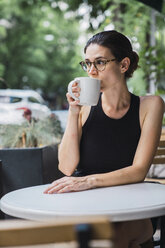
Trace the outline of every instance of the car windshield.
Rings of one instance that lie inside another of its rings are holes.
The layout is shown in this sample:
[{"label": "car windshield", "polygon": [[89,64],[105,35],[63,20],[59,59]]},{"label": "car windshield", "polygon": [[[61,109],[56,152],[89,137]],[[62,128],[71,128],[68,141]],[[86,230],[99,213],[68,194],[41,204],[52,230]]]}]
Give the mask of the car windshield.
[{"label": "car windshield", "polygon": [[6,96],[2,96],[1,94],[0,99],[0,103],[14,103],[19,102],[23,99],[19,97]]},{"label": "car windshield", "polygon": [[28,97],[28,101],[34,103],[40,103],[36,98],[32,97]]}]

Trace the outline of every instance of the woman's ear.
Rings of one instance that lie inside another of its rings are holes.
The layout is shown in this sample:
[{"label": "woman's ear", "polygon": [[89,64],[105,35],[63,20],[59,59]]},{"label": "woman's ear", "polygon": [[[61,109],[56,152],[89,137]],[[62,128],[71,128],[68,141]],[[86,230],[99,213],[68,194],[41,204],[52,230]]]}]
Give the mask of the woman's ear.
[{"label": "woman's ear", "polygon": [[128,69],[130,65],[130,59],[127,57],[125,57],[120,63],[120,65],[121,73],[125,73]]}]

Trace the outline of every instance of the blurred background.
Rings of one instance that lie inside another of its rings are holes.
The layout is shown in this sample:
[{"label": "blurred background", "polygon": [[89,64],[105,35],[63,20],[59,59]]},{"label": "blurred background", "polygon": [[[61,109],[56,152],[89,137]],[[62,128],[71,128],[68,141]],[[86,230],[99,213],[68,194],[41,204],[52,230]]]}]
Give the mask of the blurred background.
[{"label": "blurred background", "polygon": [[[165,99],[165,4],[164,0],[133,0],[131,1],[125,0],[37,0],[0,0],[0,113],[4,113],[14,111],[19,108],[29,108],[34,115],[36,110],[35,106],[45,105],[44,111],[58,115],[64,129],[65,125],[68,106],[66,100],[67,85],[75,77],[85,75],[80,67],[79,63],[83,58],[83,48],[88,38],[99,31],[115,29],[123,33],[128,36],[140,57],[140,67],[135,73],[133,78],[128,81],[129,90],[137,95],[156,94],[160,95]],[[37,98],[34,93],[27,90],[33,90],[39,94],[42,98]],[[5,91],[9,88],[9,89],[17,89],[17,91]],[[16,115],[12,112],[11,116]],[[24,91],[18,91],[19,88]]]}]

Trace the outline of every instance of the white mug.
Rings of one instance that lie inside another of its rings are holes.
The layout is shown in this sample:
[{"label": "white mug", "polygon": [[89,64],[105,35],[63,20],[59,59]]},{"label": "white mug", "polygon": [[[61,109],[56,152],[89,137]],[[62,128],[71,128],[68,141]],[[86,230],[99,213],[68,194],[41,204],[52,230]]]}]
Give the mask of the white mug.
[{"label": "white mug", "polygon": [[[79,105],[84,105],[93,106],[97,105],[99,99],[100,93],[100,81],[101,80],[88,77],[80,77],[76,78],[72,81],[69,83],[68,87],[68,91],[72,98],[76,100],[79,100]],[[80,87],[80,95],[79,97],[75,97],[74,93],[72,91],[72,84],[76,82],[77,82],[79,87]]]}]

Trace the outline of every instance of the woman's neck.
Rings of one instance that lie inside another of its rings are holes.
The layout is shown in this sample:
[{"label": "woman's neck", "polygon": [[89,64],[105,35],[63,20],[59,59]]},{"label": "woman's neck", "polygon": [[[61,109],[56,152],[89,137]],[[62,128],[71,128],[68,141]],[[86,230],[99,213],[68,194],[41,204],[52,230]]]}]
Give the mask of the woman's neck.
[{"label": "woman's neck", "polygon": [[103,111],[104,111],[107,116],[114,118],[121,118],[128,110],[130,106],[131,98],[130,91],[129,93],[128,89],[126,85],[122,87],[120,86],[119,88],[117,87],[112,88],[105,91],[103,91],[101,98]]},{"label": "woman's neck", "polygon": [[124,86],[122,88],[120,84],[120,87],[115,86],[115,87],[107,89],[108,90],[103,91],[102,98],[102,103],[103,105],[113,109],[117,111],[118,110],[122,109],[130,105],[130,94],[126,85],[122,85]]}]

